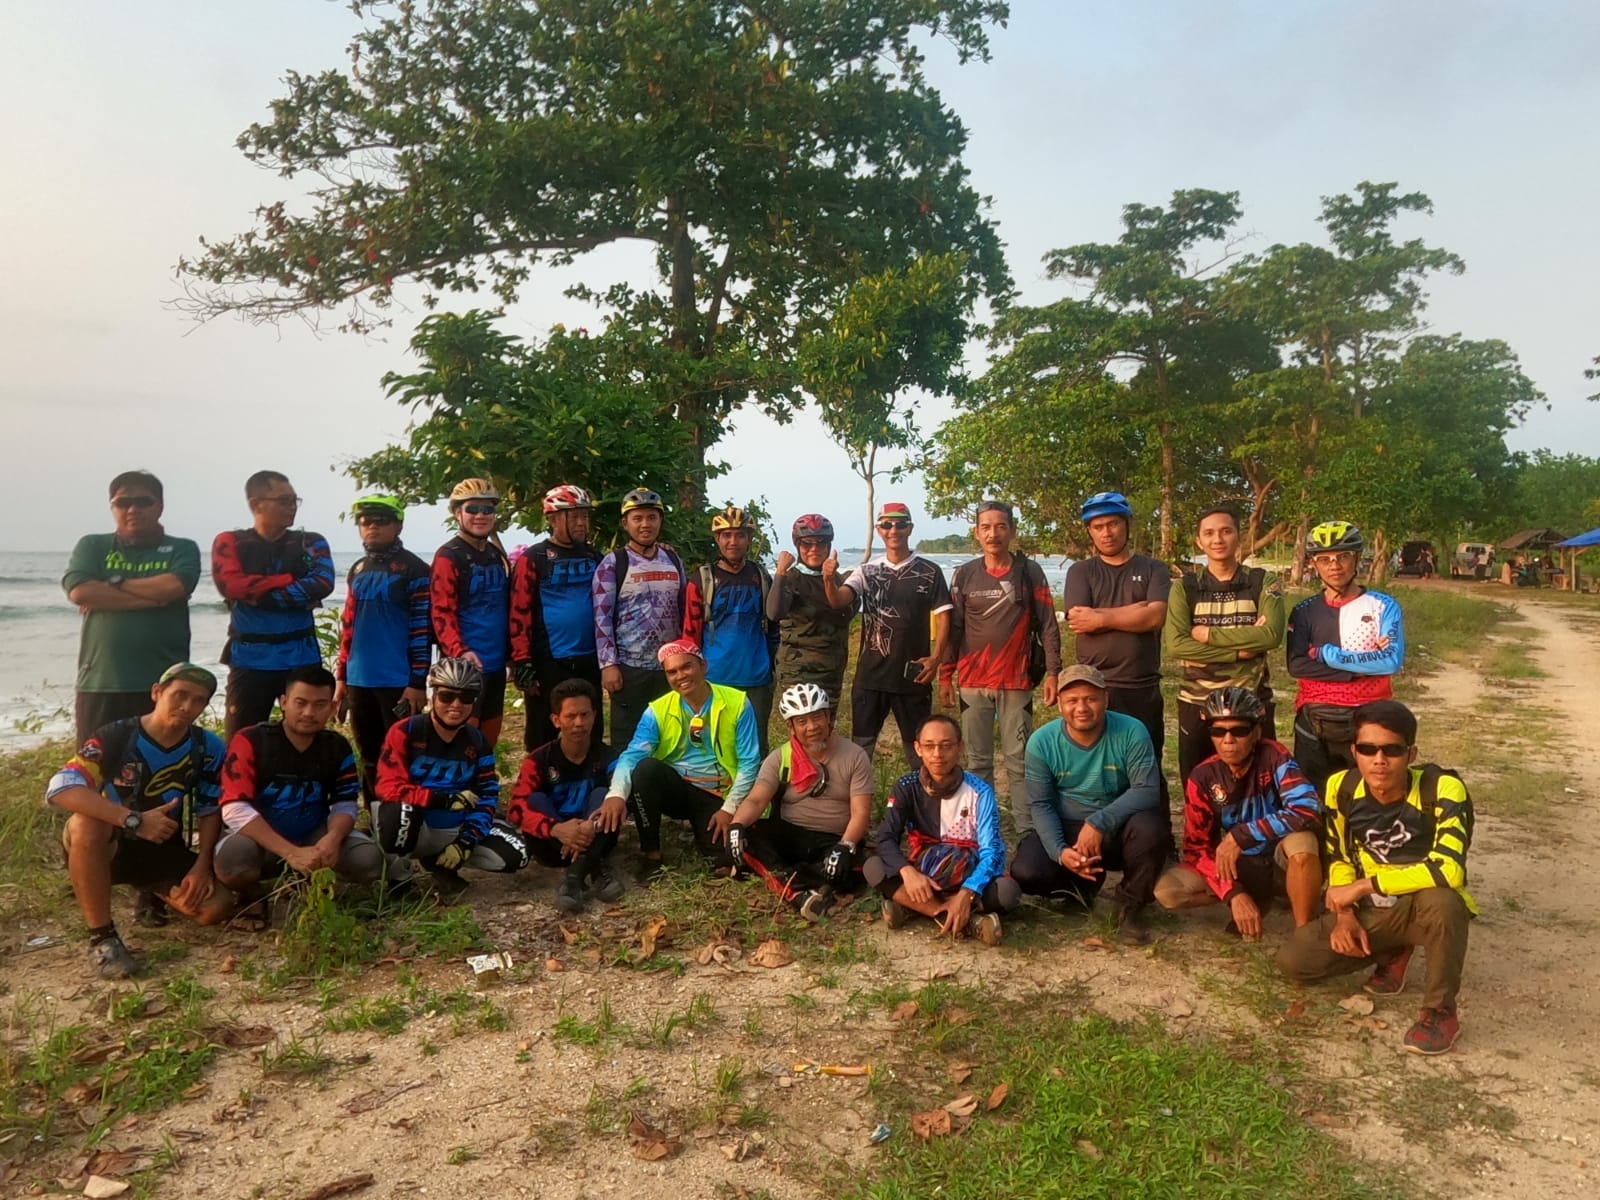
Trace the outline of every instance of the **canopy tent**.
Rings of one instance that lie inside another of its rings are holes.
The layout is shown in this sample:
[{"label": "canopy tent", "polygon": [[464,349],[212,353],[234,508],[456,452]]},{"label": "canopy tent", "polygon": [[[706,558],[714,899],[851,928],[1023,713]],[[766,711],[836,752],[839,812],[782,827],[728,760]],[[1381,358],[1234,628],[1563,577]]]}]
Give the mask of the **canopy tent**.
[{"label": "canopy tent", "polygon": [[1580,579],[1577,560],[1579,554],[1588,548],[1600,545],[1600,528],[1596,528],[1569,539],[1563,540],[1555,544],[1565,573],[1565,586],[1573,590],[1582,590],[1584,585]]},{"label": "canopy tent", "polygon": [[1600,545],[1600,527],[1555,544],[1559,548],[1577,549]]},{"label": "canopy tent", "polygon": [[1505,551],[1542,550],[1548,549],[1563,541],[1566,535],[1548,528],[1522,530],[1500,543],[1498,548]]}]

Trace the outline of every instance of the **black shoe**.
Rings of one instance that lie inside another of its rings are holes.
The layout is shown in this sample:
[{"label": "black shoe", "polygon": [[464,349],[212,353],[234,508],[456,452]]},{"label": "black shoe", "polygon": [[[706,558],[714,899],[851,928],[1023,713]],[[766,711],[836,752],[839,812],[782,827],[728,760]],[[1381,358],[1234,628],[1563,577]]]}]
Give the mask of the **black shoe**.
[{"label": "black shoe", "polygon": [[609,861],[603,861],[594,870],[589,878],[589,883],[595,897],[606,904],[614,903],[621,898],[625,891],[624,883],[616,876]]},{"label": "black shoe", "polygon": [[469,884],[457,871],[441,868],[436,865],[428,868],[436,889],[440,895],[449,898],[457,897],[468,888]]},{"label": "black shoe", "polygon": [[1119,906],[1117,918],[1117,935],[1119,940],[1125,944],[1134,945],[1145,945],[1150,943],[1151,936],[1143,921],[1142,908],[1129,905]]},{"label": "black shoe", "polygon": [[140,890],[137,894],[134,919],[135,925],[154,928],[166,926],[170,921],[168,907],[162,898],[151,890]]},{"label": "black shoe", "polygon": [[636,864],[634,874],[635,883],[641,887],[648,887],[664,870],[663,859],[657,858],[641,857]]},{"label": "black shoe", "polygon": [[835,900],[834,894],[831,888],[824,887],[810,891],[803,897],[799,905],[799,913],[806,920],[813,923],[821,921],[833,907]]},{"label": "black shoe", "polygon": [[567,915],[577,915],[585,909],[585,903],[582,882],[576,875],[568,872],[559,886],[555,902],[558,910]]},{"label": "black shoe", "polygon": [[101,979],[112,980],[131,977],[140,973],[140,964],[131,954],[119,936],[114,933],[89,946],[89,961]]}]

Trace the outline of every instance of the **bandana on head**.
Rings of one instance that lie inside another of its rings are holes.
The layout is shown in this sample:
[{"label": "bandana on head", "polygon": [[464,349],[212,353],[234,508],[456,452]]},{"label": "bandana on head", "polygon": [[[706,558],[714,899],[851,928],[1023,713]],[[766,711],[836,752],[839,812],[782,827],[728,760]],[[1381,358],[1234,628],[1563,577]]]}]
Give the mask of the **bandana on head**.
[{"label": "bandana on head", "polygon": [[689,638],[682,638],[663,644],[657,651],[658,663],[664,666],[669,658],[679,655],[690,655],[705,663],[705,656],[699,645]]}]

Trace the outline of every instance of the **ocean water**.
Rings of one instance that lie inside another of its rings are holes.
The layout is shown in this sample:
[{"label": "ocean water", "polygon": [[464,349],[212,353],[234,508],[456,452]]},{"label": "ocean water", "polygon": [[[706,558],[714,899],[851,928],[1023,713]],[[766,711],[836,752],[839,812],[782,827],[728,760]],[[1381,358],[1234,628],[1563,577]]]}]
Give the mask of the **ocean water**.
[{"label": "ocean water", "polygon": [[[81,618],[59,586],[70,555],[70,548],[57,552],[0,552],[0,729],[0,752],[71,734],[73,693]],[[211,583],[208,568],[190,602],[191,656],[225,679],[226,669],[217,662],[226,637],[227,610]],[[337,581],[335,591],[322,607],[338,611],[343,602],[345,576],[360,551],[334,551]],[[1039,560],[1058,598],[1068,561],[1055,557]],[[946,569],[947,575],[970,555],[928,555]],[[847,571],[859,555],[859,550],[842,565]]]}]

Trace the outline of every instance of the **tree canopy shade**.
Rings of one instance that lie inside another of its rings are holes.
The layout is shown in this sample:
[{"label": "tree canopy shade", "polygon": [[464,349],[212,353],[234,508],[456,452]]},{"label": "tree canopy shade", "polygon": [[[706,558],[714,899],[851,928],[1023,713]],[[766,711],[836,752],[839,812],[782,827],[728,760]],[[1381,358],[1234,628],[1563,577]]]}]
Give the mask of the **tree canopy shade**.
[{"label": "tree canopy shade", "polygon": [[[540,264],[565,265],[606,244],[637,243],[653,266],[654,285],[570,290],[599,307],[602,347],[580,357],[603,356],[621,379],[649,380],[631,410],[681,424],[689,446],[674,484],[684,505],[704,502],[708,453],[739,406],[752,402],[782,421],[806,398],[791,366],[801,338],[826,326],[853,281],[937,254],[959,253],[965,292],[1003,298],[1010,286],[998,237],[962,161],[967,131],[923,76],[921,45],[938,36],[964,61],[987,56],[987,27],[1009,16],[1000,0],[408,0],[392,5],[356,0],[368,26],[351,42],[348,70],[287,75],[287,94],[237,140],[245,156],[289,179],[309,178],[309,194],[261,205],[253,228],[179,261],[195,315],[234,313],[259,321],[342,309],[344,328],[360,330],[385,322],[396,286],[411,279],[433,307],[449,294],[488,291],[505,303],[519,297]],[[621,395],[596,412],[602,423],[631,411]]]}]

